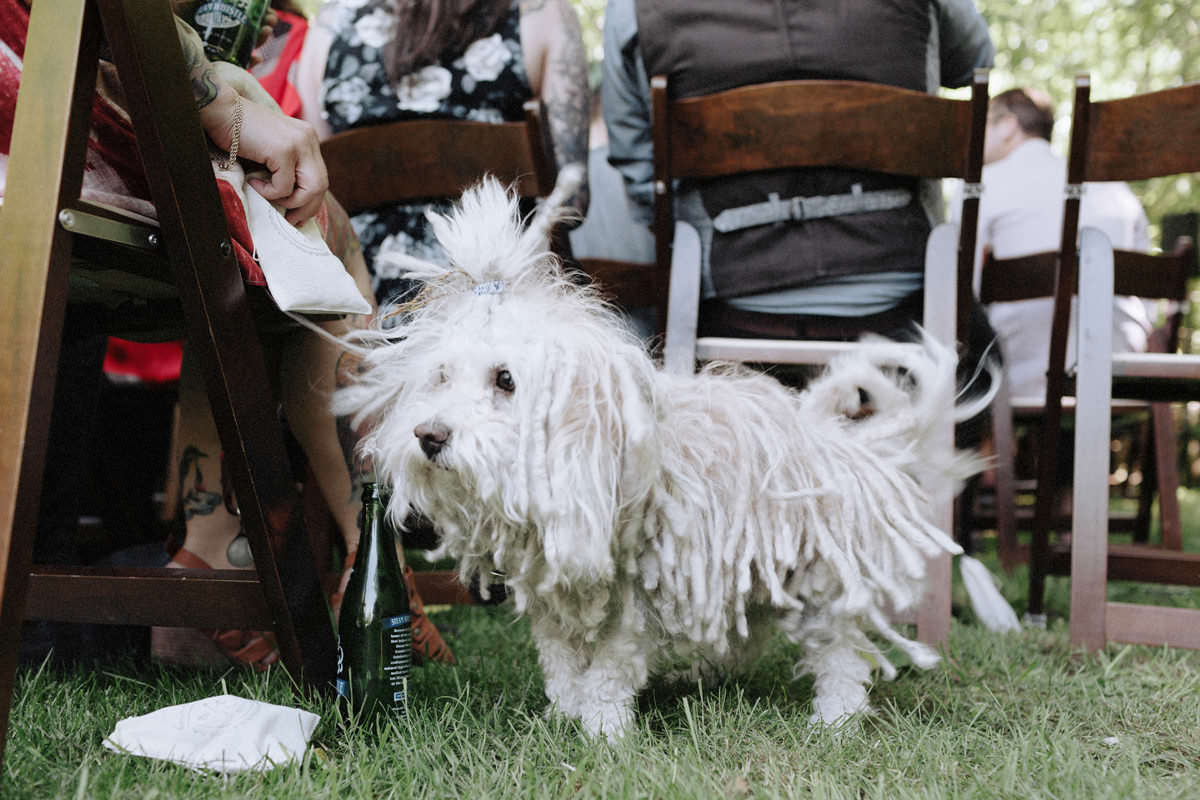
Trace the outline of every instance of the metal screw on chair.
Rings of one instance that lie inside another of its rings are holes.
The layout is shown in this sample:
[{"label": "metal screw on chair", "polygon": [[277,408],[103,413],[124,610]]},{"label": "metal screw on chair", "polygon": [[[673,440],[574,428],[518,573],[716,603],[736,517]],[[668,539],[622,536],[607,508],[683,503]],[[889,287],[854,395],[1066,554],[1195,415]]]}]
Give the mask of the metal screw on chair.
[{"label": "metal screw on chair", "polygon": [[62,209],[58,216],[60,224],[65,228],[69,230],[73,229],[76,221],[73,212],[68,209]]},{"label": "metal screw on chair", "polygon": [[147,233],[147,243],[149,247],[153,248],[157,248],[159,244],[159,238],[158,234],[154,232]]},{"label": "metal screw on chair", "polygon": [[228,240],[222,240],[218,246],[222,256],[227,257],[232,253],[232,246]]}]

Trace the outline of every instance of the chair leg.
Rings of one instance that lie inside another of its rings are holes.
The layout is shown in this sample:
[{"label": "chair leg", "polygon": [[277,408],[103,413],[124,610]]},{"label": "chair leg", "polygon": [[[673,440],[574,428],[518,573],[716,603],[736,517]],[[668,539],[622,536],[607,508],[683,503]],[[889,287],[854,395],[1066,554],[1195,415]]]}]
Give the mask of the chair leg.
[{"label": "chair leg", "polygon": [[1114,282],[1112,249],[1103,233],[1086,227],[1081,236],[1079,319],[1079,361],[1076,396],[1075,465],[1072,527],[1070,633],[1072,643],[1093,650],[1102,648],[1106,642],[1108,535],[1108,478],[1111,419],[1111,309]]},{"label": "chair leg", "polygon": [[1183,550],[1181,512],[1177,493],[1179,486],[1177,451],[1177,431],[1171,407],[1166,403],[1152,403],[1151,410],[1152,443],[1156,480],[1153,484],[1143,483],[1143,494],[1148,496],[1156,487],[1159,500],[1159,512],[1162,536],[1161,545],[1164,549]]},{"label": "chair leg", "polygon": [[999,556],[1004,569],[1011,570],[1024,559],[1017,536],[1016,515],[1015,465],[1015,444],[1010,394],[1007,377],[1003,377],[993,404],[992,423],[993,450],[995,459],[994,478],[995,515]]},{"label": "chair leg", "polygon": [[[934,644],[943,642],[948,638],[950,626],[952,572],[950,555],[942,555],[929,560],[927,567],[927,587],[925,596],[917,612],[918,638],[925,643]],[[925,282],[927,286],[954,286],[956,281],[958,234],[957,225],[943,224],[935,228],[927,242],[925,262]],[[944,297],[927,292],[923,312],[923,321],[926,332],[937,340],[951,347],[955,346],[957,317],[954,304],[947,304]],[[935,524],[952,536],[954,527],[953,491],[948,481],[933,491],[932,505],[935,510]],[[947,423],[939,428],[940,444],[948,451],[953,448],[953,426]],[[944,410],[948,421],[951,417],[951,408]]]},{"label": "chair leg", "polygon": [[1049,540],[1054,516],[1058,509],[1057,467],[1060,415],[1054,415],[1047,409],[1038,440],[1037,493],[1031,536],[1029,568],[1029,593],[1027,611],[1031,617],[1044,617],[1045,580],[1047,575],[1050,553]]},{"label": "chair leg", "polygon": [[[0,348],[0,397],[0,453],[0,602],[0,755],[2,759],[21,640],[21,635],[56,371],[55,365],[64,322],[70,253],[70,235],[58,225],[58,208],[79,196],[99,41],[94,9],[84,0],[69,0],[31,12],[24,68],[27,82],[37,80],[41,86],[34,101],[31,92],[20,93],[16,110],[11,145],[23,157],[9,159],[6,194],[23,200],[7,204],[0,213],[0,319],[4,320],[4,344]],[[79,53],[74,72],[45,62],[59,48]]]},{"label": "chair leg", "polygon": [[1152,408],[1148,418],[1140,427],[1131,449],[1130,462],[1132,467],[1134,458],[1139,459],[1142,481],[1137,493],[1137,506],[1132,533],[1132,542],[1139,544],[1148,544],[1153,512],[1153,502],[1157,493],[1158,473],[1156,461],[1156,449],[1154,441],[1154,427]]}]

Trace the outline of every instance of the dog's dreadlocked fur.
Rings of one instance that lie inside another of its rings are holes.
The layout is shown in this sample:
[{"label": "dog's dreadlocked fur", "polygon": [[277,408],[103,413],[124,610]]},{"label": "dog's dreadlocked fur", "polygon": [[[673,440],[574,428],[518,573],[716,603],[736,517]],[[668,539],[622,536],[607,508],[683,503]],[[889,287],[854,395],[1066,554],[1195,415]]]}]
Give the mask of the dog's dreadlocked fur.
[{"label": "dog's dreadlocked fur", "polygon": [[[552,708],[580,720],[588,731],[617,734],[631,723],[634,697],[653,673],[681,654],[719,664],[737,662],[774,626],[806,648],[798,670],[815,673],[814,720],[836,724],[863,710],[874,666],[888,679],[896,672],[868,631],[900,648],[921,668],[934,666],[938,655],[892,630],[886,615],[915,607],[924,592],[927,557],[961,549],[931,522],[930,481],[963,478],[978,470],[980,462],[960,454],[932,451],[930,429],[954,407],[954,355],[928,339],[921,349],[880,341],[841,359],[801,394],[761,374],[721,365],[684,378],[660,372],[618,316],[592,291],[569,280],[546,248],[547,212],[524,231],[514,198],[492,179],[468,191],[450,217],[430,216],[452,266],[424,270],[425,291],[392,329],[376,332],[357,383],[337,393],[335,409],[374,426],[361,445],[373,460],[378,479],[394,487],[390,512],[399,523],[411,507],[432,518],[441,536],[440,553],[456,558],[462,579],[502,577],[518,613],[529,615]],[[864,390],[870,397],[873,414],[855,421]]]}]

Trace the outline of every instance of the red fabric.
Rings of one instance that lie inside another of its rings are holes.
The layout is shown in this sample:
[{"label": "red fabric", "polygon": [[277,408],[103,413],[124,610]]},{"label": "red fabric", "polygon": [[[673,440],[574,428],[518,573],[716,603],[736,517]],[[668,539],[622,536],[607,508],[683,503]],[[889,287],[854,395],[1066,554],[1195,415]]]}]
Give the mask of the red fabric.
[{"label": "red fabric", "polygon": [[17,92],[19,87],[21,66],[24,54],[26,34],[28,26],[28,8],[15,0],[0,0],[0,79],[0,153],[9,154],[11,147],[11,138]]},{"label": "red fabric", "polygon": [[250,71],[280,106],[282,111],[289,116],[298,117],[301,111],[300,97],[290,79],[293,66],[298,60],[308,28],[308,22],[304,17],[282,10],[276,10],[277,21],[272,37],[257,52],[264,59]]},{"label": "red fabric", "polygon": [[241,199],[231,185],[226,180],[216,180],[225,213],[235,253],[246,283],[256,286],[266,286],[265,276],[253,256],[254,247]]},{"label": "red fabric", "polygon": [[161,342],[151,343],[127,341],[110,336],[108,343],[103,367],[106,374],[110,376],[118,376],[135,379],[144,383],[155,384],[174,382],[179,378],[182,355],[182,342]]}]

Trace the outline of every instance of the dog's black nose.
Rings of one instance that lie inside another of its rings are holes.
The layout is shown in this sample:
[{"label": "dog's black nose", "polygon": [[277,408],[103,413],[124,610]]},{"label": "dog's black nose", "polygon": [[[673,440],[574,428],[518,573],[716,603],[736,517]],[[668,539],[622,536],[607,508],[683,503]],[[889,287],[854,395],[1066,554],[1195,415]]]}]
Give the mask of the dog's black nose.
[{"label": "dog's black nose", "polygon": [[439,454],[445,445],[450,435],[450,430],[440,423],[433,422],[431,423],[421,423],[414,428],[414,434],[420,441],[420,448],[431,461]]}]

